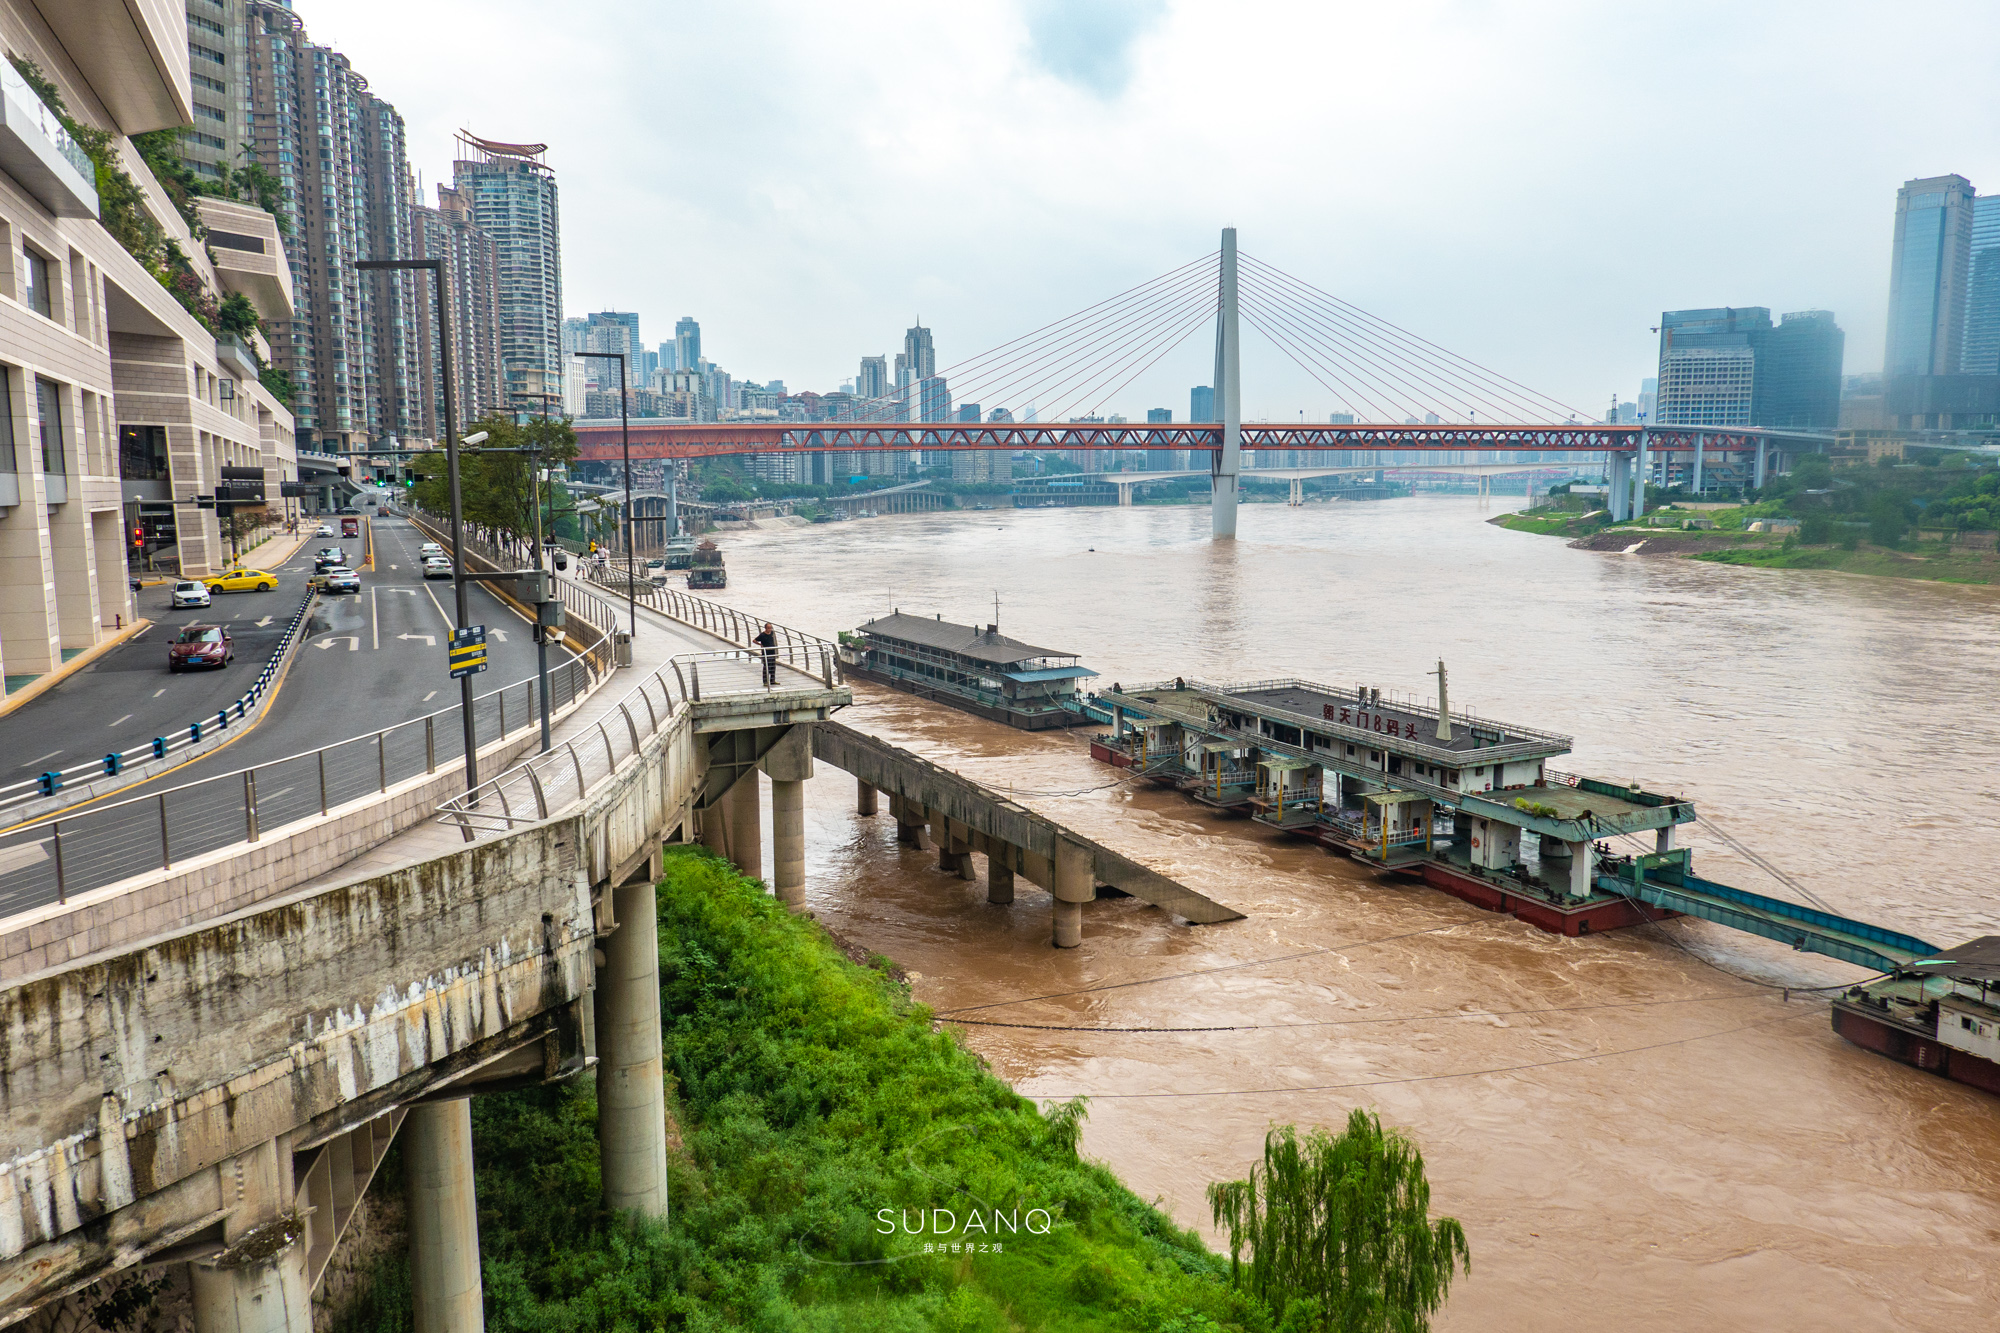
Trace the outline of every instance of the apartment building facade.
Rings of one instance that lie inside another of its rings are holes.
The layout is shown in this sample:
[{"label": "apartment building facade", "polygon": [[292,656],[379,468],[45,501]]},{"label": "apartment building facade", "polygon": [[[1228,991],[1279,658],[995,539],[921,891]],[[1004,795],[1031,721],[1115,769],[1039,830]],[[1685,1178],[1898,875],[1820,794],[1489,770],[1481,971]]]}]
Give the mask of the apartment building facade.
[{"label": "apartment building facade", "polygon": [[[96,166],[67,132],[54,102],[80,125],[113,132],[116,162],[140,190],[144,210],[187,255],[193,278],[214,298],[236,289],[274,300],[261,274],[214,264],[128,143],[129,135],[190,120],[190,70],[181,8],[115,5],[104,0],[0,0],[0,45],[29,64],[34,80],[6,65],[0,131],[0,398],[0,665],[11,693],[129,625],[133,612],[127,573],[138,532],[141,554],[190,574],[216,572],[228,558],[215,505],[262,494],[275,504],[298,468],[290,413],[258,382],[257,347],[216,338],[101,223]],[[246,245],[263,213],[229,217]]]}]

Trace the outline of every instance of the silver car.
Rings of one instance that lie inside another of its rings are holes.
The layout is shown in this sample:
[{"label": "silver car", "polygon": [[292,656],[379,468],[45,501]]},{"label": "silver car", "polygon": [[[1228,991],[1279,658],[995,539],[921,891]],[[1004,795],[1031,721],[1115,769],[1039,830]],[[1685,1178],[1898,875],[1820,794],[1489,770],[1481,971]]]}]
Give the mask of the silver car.
[{"label": "silver car", "polygon": [[208,607],[212,605],[211,595],[205,584],[190,580],[181,580],[173,587],[171,603],[173,609]]},{"label": "silver car", "polygon": [[358,577],[352,570],[340,567],[335,567],[325,572],[322,587],[327,593],[342,592],[358,594],[361,585]]}]

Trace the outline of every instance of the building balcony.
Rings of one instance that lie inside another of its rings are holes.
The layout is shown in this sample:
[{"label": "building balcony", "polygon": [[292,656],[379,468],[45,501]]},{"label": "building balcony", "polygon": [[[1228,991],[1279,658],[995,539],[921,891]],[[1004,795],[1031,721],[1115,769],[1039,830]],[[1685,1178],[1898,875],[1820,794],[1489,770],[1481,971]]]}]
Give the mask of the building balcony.
[{"label": "building balcony", "polygon": [[171,0],[32,0],[33,5],[76,65],[96,99],[107,108],[122,135],[185,125],[192,121],[188,36],[184,4]]},{"label": "building balcony", "polygon": [[295,316],[291,274],[276,220],[266,211],[237,202],[205,197],[197,200],[197,208],[208,231],[207,244],[214,257],[217,279],[227,292],[244,294],[267,322],[275,323]]},{"label": "building balcony", "polygon": [[94,164],[60,121],[9,62],[0,62],[0,168],[58,217],[97,217],[99,213]]}]

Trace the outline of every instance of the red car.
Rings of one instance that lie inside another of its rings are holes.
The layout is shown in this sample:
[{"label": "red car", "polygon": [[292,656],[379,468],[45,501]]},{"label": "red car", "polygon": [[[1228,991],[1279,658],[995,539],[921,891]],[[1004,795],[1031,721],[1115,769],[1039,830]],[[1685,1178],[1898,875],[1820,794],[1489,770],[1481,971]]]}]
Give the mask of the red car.
[{"label": "red car", "polygon": [[169,647],[169,671],[177,672],[188,667],[225,667],[233,658],[233,645],[227,630],[217,625],[192,624],[184,627]]}]

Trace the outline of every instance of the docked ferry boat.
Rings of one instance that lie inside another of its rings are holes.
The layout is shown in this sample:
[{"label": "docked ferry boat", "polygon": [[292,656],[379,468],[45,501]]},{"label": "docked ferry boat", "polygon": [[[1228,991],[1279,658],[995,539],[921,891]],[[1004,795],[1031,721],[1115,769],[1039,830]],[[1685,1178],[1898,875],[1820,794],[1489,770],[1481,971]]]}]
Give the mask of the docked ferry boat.
[{"label": "docked ferry boat", "polygon": [[1831,1003],[1833,1030],[1852,1043],[1913,1066],[2000,1095],[2000,936],[1984,936],[1960,947],[1915,960],[1880,979],[1849,989]]},{"label": "docked ferry boat", "polygon": [[896,612],[859,626],[853,634],[842,634],[840,653],[845,673],[932,699],[1028,731],[1081,725],[1093,719],[1079,707],[1078,682],[1098,674],[1080,665],[1076,654],[1029,644],[1000,634],[996,625],[968,626]]}]

